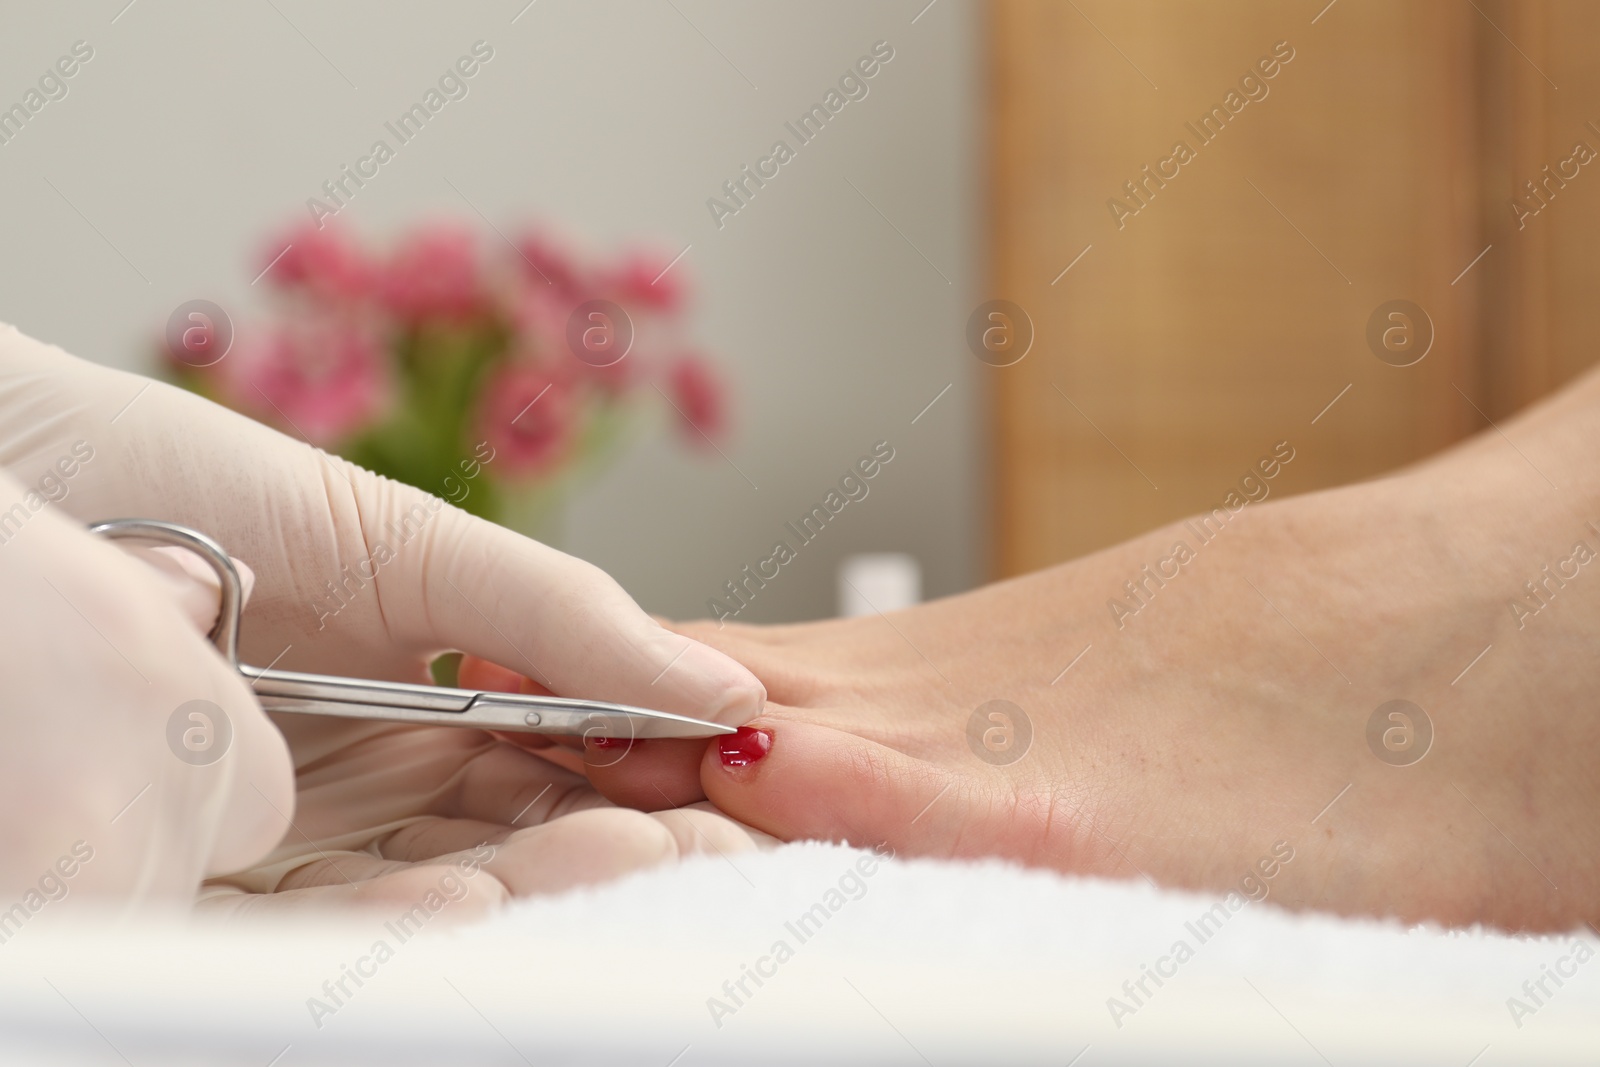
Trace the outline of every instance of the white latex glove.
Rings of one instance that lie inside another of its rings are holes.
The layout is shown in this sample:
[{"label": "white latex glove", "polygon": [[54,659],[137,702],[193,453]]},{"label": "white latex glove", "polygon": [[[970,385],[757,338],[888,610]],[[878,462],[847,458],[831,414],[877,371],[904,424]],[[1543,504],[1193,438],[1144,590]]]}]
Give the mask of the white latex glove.
[{"label": "white latex glove", "polygon": [[[411,681],[426,680],[425,664],[441,651],[455,648],[505,664],[559,694],[636,704],[737,725],[759,714],[766,693],[754,676],[725,655],[659,627],[603,571],[465,513],[423,492],[383,479],[182,390],[87,363],[0,325],[0,463],[24,484],[61,499],[45,508],[85,523],[120,516],[171,520],[207,532],[256,571],[256,591],[242,629],[241,656],[255,665]],[[623,810],[590,811],[564,827],[557,814],[607,806],[581,776],[474,731],[278,716],[297,768],[298,812],[284,841],[265,862],[226,880],[237,889],[258,893],[327,885],[330,897],[404,899],[437,878],[437,870],[408,870],[411,863],[445,864],[488,840],[498,848],[484,867],[510,893],[588,881],[708,843],[724,850],[750,846],[746,831],[707,812],[677,812],[656,818]],[[37,534],[42,512],[27,520],[17,543]],[[271,782],[254,783],[273,800]]]},{"label": "white latex glove", "polygon": [[[201,878],[256,860],[282,836],[293,799],[288,750],[239,675],[205,639],[218,607],[214,596],[171,557],[146,553],[146,563],[88,532],[58,509],[28,510],[27,488],[0,471],[0,502],[23,502],[0,517],[0,601],[13,608],[0,618],[0,676],[5,678],[0,717],[0,801],[9,815],[0,821],[0,905],[0,928],[10,936],[49,902],[72,893],[116,894],[136,907],[187,904]],[[196,706],[200,720],[178,710],[192,701],[210,702]]]}]

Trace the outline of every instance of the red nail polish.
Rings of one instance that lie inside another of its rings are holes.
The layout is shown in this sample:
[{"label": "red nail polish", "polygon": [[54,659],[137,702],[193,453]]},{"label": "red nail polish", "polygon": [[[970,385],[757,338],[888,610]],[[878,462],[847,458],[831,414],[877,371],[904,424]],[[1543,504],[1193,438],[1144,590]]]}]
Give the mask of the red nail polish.
[{"label": "red nail polish", "polygon": [[739,727],[735,734],[719,736],[719,755],[724,767],[744,767],[758,762],[770,752],[773,741],[771,731],[748,727]]},{"label": "red nail polish", "polygon": [[621,749],[625,751],[629,749],[637,742],[642,744],[642,740],[626,737],[591,736],[588,740],[597,748],[606,749]]}]

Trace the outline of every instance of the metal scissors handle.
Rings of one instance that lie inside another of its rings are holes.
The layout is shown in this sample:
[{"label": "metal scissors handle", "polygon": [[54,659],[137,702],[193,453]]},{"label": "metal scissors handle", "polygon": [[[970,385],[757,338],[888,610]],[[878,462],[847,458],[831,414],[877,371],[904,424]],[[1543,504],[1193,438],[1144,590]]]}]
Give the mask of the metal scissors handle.
[{"label": "metal scissors handle", "polygon": [[413,724],[444,725],[538,734],[622,739],[701,738],[734,733],[735,728],[664,712],[613,703],[568,698],[504,693],[304,673],[249,666],[239,661],[238,645],[243,599],[241,578],[224,548],[199,530],[160,520],[116,519],[93,525],[90,532],[112,539],[139,539],[189,549],[208,563],[219,578],[220,600],[218,619],[209,637],[227,661],[241,671],[266,710]]}]

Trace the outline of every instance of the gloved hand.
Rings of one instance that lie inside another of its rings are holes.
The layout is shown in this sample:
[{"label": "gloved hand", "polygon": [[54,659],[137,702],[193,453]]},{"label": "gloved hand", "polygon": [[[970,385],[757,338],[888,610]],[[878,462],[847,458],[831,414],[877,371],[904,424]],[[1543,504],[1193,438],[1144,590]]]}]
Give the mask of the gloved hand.
[{"label": "gloved hand", "polygon": [[[426,665],[438,652],[456,648],[506,665],[560,694],[641,705],[737,725],[759,714],[766,693],[754,676],[723,654],[658,627],[607,575],[590,565],[455,509],[429,494],[391,482],[174,387],[93,365],[0,326],[0,464],[37,491],[42,507],[87,522],[114,517],[163,518],[205,531],[254,568],[258,584],[242,630],[241,657],[255,665],[410,681],[426,680]],[[746,847],[752,838],[727,820],[700,811],[655,818],[620,810],[588,813],[568,830],[548,821],[573,809],[604,806],[580,776],[475,731],[279,716],[297,770],[298,800],[292,827],[271,857],[229,883],[254,892],[327,885],[327,896],[405,898],[438,872],[407,870],[414,863],[444,863],[486,841],[498,847],[484,869],[513,894],[603,876],[717,838],[719,848]],[[270,818],[271,783],[262,781],[262,819]],[[19,544],[43,516],[35,512],[18,534]],[[0,499],[0,536],[6,532],[6,499]]]},{"label": "gloved hand", "polygon": [[[0,624],[0,667],[7,693],[0,716],[0,802],[10,815],[0,821],[0,932],[9,937],[48,903],[74,893],[114,893],[136,907],[187,904],[201,876],[233,869],[258,858],[282,836],[292,799],[292,772],[284,741],[261,711],[242,676],[217,654],[205,636],[216,616],[216,598],[171,558],[147,553],[150,567],[52,507],[28,511],[29,489],[0,471],[0,502],[21,501],[0,515],[0,601],[12,607]],[[231,759],[208,760],[203,750],[212,745],[232,751]]]}]

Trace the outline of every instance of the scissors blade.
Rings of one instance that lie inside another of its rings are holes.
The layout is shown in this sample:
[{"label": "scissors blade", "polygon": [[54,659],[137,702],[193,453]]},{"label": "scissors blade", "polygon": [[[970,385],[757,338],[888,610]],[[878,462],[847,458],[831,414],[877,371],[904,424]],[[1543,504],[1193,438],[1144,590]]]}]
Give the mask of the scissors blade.
[{"label": "scissors blade", "polygon": [[624,739],[703,738],[734,733],[734,728],[671,713],[599,701],[470,690],[256,668],[241,664],[240,669],[267,710],[413,724],[444,725],[536,734]]},{"label": "scissors blade", "polygon": [[237,640],[243,599],[238,572],[222,546],[202,532],[168,522],[140,519],[117,519],[91,526],[92,531],[109,538],[135,538],[184,547],[197,554],[215,570],[221,592],[218,622],[211,635],[221,654],[249,680],[263,705],[270,710],[407,723],[425,723],[557,735],[627,738],[704,738],[736,732],[733,728],[669,713],[603,702],[478,691],[257,668],[237,662]]}]

